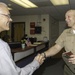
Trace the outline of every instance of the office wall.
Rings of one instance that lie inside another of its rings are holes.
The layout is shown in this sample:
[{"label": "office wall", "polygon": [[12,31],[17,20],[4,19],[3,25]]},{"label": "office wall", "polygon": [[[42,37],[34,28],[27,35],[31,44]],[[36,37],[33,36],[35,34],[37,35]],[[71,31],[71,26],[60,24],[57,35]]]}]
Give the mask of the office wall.
[{"label": "office wall", "polygon": [[[43,15],[33,15],[19,16],[13,16],[12,18],[14,23],[15,22],[25,22],[25,27],[26,25],[25,29],[25,33],[28,34],[29,37],[37,37],[37,40],[43,40],[43,37],[46,36],[47,36],[47,37],[49,41],[49,15],[47,14]],[[35,24],[36,26],[38,21],[41,23],[38,25],[42,27],[42,31],[41,34],[37,34],[31,35],[30,32],[30,22],[35,22]]]},{"label": "office wall", "polygon": [[[43,40],[43,37],[47,36],[48,40],[49,40],[51,45],[53,45],[61,32],[64,30],[65,26],[65,22],[63,21],[58,21],[54,19],[49,15],[47,14],[43,14],[45,15],[31,15],[17,16],[13,16],[12,18],[14,23],[15,22],[25,22],[26,26],[25,24],[26,28],[25,26],[25,33],[28,34],[29,37],[37,37],[37,40]],[[42,33],[41,34],[37,34],[31,35],[30,32],[30,22],[35,22],[37,26],[37,23],[38,21],[42,23],[38,24],[42,27]]]}]

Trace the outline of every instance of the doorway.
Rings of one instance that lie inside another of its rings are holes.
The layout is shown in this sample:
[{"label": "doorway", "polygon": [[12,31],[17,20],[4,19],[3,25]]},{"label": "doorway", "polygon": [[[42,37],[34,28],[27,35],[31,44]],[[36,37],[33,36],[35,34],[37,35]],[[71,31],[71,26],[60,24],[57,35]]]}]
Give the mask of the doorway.
[{"label": "doorway", "polygon": [[13,22],[11,25],[11,38],[12,42],[20,42],[25,33],[25,22]]}]

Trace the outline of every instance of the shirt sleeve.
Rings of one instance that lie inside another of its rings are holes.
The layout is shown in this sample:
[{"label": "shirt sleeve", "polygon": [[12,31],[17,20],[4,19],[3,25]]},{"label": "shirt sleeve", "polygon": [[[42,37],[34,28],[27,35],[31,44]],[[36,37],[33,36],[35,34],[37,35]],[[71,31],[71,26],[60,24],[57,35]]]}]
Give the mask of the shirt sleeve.
[{"label": "shirt sleeve", "polygon": [[62,31],[64,32],[58,37],[58,39],[54,42],[59,45],[63,48],[64,47],[64,43],[66,35],[66,30]]},{"label": "shirt sleeve", "polygon": [[6,46],[1,48],[0,49],[0,54],[1,52],[0,57],[0,75],[32,75],[32,74],[35,70],[39,68],[40,65],[38,61],[34,59],[31,63],[22,68],[18,67],[13,60],[11,54],[10,49],[11,48],[7,47],[9,45]]},{"label": "shirt sleeve", "polygon": [[17,66],[17,69],[16,69],[19,75],[32,75],[32,74],[35,70],[39,68],[40,65],[39,64],[36,60],[32,60],[34,61],[22,68],[18,68]]},{"label": "shirt sleeve", "polygon": [[18,75],[32,75],[32,74],[35,70],[39,68],[40,65],[38,61],[34,59],[31,63],[22,68],[21,68],[17,66],[16,65],[12,59],[11,52],[10,53],[10,49],[11,48],[7,47],[9,50],[10,55],[11,59],[10,57],[12,64],[14,65],[16,72],[17,70]]}]

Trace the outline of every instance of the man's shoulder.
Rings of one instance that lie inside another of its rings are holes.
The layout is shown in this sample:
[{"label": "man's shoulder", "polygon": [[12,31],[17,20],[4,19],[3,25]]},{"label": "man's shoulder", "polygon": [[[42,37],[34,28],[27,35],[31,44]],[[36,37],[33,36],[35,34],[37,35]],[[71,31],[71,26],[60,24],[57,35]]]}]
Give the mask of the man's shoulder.
[{"label": "man's shoulder", "polygon": [[66,32],[70,32],[71,28],[67,28],[69,29],[66,29],[62,32],[68,33]]},{"label": "man's shoulder", "polygon": [[0,39],[0,47],[8,46],[6,45],[8,44],[4,41]]}]

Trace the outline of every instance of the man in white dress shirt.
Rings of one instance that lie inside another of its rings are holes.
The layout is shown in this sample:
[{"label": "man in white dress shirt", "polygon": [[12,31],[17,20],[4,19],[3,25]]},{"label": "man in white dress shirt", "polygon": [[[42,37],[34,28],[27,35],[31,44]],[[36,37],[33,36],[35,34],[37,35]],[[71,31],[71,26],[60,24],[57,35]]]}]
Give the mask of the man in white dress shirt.
[{"label": "man in white dress shirt", "polygon": [[[14,62],[12,58],[11,52],[10,48],[7,43],[0,39],[0,75],[32,75],[33,72],[38,68],[39,68],[39,66],[43,63],[45,58],[44,58],[39,54],[37,55],[31,63],[26,66],[22,68],[17,67]],[[7,30],[9,30],[9,24],[12,20],[10,16],[10,13],[6,4],[1,2],[0,3],[0,32]]]}]

